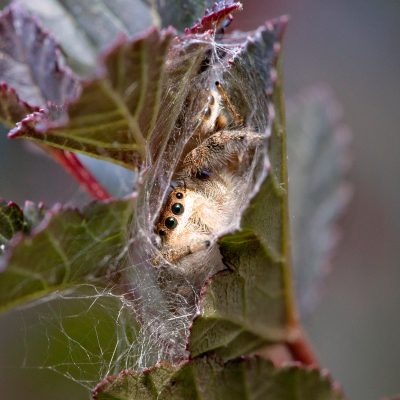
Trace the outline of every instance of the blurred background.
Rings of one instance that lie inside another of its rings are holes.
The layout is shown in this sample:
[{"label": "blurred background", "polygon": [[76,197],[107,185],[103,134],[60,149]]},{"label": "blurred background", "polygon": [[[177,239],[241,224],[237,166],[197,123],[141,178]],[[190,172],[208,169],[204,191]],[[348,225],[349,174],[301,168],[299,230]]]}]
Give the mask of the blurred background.
[{"label": "blurred background", "polygon": [[[289,98],[307,87],[323,82],[331,86],[344,111],[344,120],[353,132],[352,156],[353,164],[349,178],[353,188],[353,198],[341,219],[341,238],[320,300],[315,310],[303,319],[304,324],[321,362],[342,385],[349,399],[372,400],[400,392],[400,211],[400,134],[399,130],[400,80],[400,2],[396,0],[338,0],[334,1],[322,0],[244,0],[244,12],[237,16],[234,26],[242,30],[252,30],[268,18],[288,14],[291,18],[284,48],[285,91]],[[22,141],[8,141],[0,134],[0,198],[15,200],[22,204],[24,200],[43,201],[49,205],[62,201],[76,203],[85,197],[75,183],[60,167],[45,157],[28,149]],[[58,399],[88,399],[87,392],[76,384],[56,374],[38,370],[9,368],[9,359],[22,352],[23,344],[15,341],[13,332],[22,329],[24,322],[16,313],[0,317],[0,387],[1,399],[23,399],[28,392],[30,399],[53,399],[54,387],[60,387]]]}]

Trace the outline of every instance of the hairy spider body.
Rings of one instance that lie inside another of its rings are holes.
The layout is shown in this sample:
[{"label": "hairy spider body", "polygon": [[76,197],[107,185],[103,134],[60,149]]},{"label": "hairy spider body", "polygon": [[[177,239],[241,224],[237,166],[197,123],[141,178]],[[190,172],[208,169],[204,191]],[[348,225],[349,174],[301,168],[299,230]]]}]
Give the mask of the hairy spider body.
[{"label": "hairy spider body", "polygon": [[207,262],[212,251],[209,247],[221,233],[228,231],[237,220],[247,185],[244,180],[255,150],[262,140],[261,135],[244,126],[244,121],[230,100],[221,84],[216,81],[215,88],[209,92],[206,104],[199,115],[192,142],[196,141],[197,146],[190,144],[183,161],[179,165],[175,175],[175,182],[162,210],[155,231],[161,238],[161,256],[170,262],[185,267],[195,263],[193,258]]}]

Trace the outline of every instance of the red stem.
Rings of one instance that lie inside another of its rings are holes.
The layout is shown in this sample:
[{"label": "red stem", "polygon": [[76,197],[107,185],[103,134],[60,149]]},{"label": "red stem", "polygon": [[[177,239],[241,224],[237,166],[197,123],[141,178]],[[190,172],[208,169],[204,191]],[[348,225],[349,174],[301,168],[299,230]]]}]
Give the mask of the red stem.
[{"label": "red stem", "polygon": [[75,154],[71,152],[53,148],[48,148],[48,150],[54,159],[58,161],[88,192],[95,198],[99,200],[106,200],[111,198],[111,196],[108,192],[98,181],[95,177],[82,163]]},{"label": "red stem", "polygon": [[299,336],[296,340],[286,343],[292,356],[294,361],[297,361],[307,366],[316,367],[319,365],[317,358],[308,339],[303,331],[301,331]]}]

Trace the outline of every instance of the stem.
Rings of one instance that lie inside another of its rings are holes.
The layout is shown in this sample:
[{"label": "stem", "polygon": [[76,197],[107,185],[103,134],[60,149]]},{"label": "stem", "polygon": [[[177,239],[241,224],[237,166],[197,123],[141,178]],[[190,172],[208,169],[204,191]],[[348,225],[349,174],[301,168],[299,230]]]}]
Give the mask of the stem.
[{"label": "stem", "polygon": [[95,199],[102,200],[106,200],[111,198],[111,196],[105,188],[99,183],[97,179],[82,163],[75,154],[71,152],[53,148],[48,148],[45,150],[49,151],[53,158],[59,162]]},{"label": "stem", "polygon": [[278,59],[277,67],[278,75],[278,79],[275,85],[274,98],[274,104],[278,104],[277,113],[274,123],[275,134],[279,138],[281,147],[280,174],[281,172],[280,181],[284,188],[286,188],[284,214],[282,219],[283,229],[283,253],[286,260],[286,267],[284,271],[285,292],[287,301],[286,305],[289,325],[296,333],[294,339],[287,342],[287,347],[291,354],[292,359],[307,366],[318,366],[318,361],[310,343],[300,325],[295,299],[293,283],[292,266],[292,257],[290,241],[290,234],[288,188],[287,154],[286,133],[286,123],[285,108],[282,81],[282,66],[281,59]]},{"label": "stem", "polygon": [[293,360],[301,363],[307,366],[318,367],[319,363],[316,356],[314,351],[307,337],[304,332],[305,331],[300,330],[300,334],[296,340],[287,343],[287,346],[292,356]]}]

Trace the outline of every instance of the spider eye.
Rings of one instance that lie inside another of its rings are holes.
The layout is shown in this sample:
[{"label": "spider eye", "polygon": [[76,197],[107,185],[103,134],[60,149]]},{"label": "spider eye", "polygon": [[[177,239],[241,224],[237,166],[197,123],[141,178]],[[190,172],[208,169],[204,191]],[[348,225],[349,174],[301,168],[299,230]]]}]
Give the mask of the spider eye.
[{"label": "spider eye", "polygon": [[176,198],[178,199],[182,199],[184,197],[183,193],[179,192],[176,193]]},{"label": "spider eye", "polygon": [[195,175],[197,179],[204,180],[210,178],[211,173],[209,171],[202,169],[203,170],[198,170]]},{"label": "spider eye", "polygon": [[177,219],[173,217],[168,217],[165,221],[165,226],[169,229],[175,229],[178,224]]},{"label": "spider eye", "polygon": [[184,210],[184,206],[180,203],[174,203],[171,208],[171,210],[175,215],[179,215],[183,214]]},{"label": "spider eye", "polygon": [[160,229],[158,233],[159,233],[159,236],[165,236],[166,234],[165,230],[161,229]]}]

